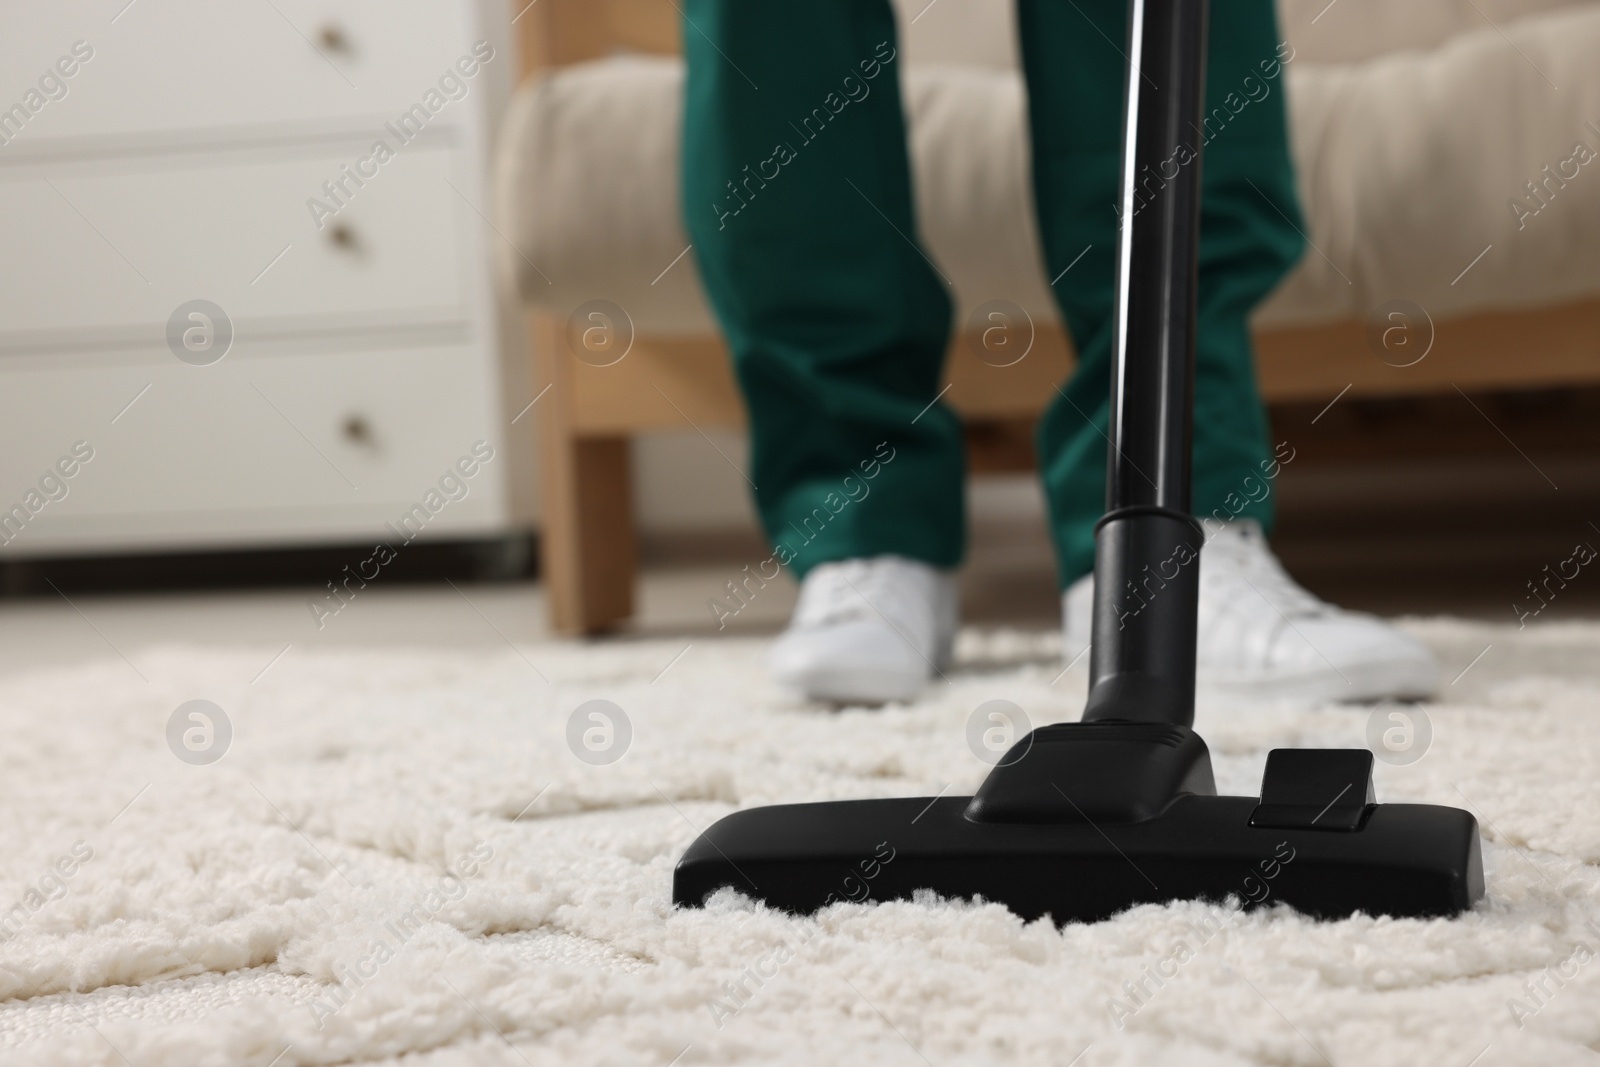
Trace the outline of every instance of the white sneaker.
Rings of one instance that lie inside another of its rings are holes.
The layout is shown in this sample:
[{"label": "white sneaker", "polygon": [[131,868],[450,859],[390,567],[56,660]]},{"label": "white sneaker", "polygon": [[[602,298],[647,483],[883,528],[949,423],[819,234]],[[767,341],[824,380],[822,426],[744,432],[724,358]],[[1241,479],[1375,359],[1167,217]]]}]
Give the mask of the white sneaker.
[{"label": "white sneaker", "polygon": [[[1295,583],[1272,554],[1256,520],[1240,519],[1219,527],[1208,523],[1210,536],[1201,553],[1196,687],[1203,696],[1323,702],[1429,698],[1438,689],[1438,663],[1423,644],[1374,616],[1346,611],[1320,600]],[[1064,652],[1071,663],[1090,643],[1093,575],[1080,578],[1063,595]]]},{"label": "white sneaker", "polygon": [[901,556],[886,555],[816,565],[805,576],[790,627],[781,635],[769,654],[769,667],[780,684],[808,699],[845,703],[880,703],[912,699],[925,687],[934,671],[942,671],[949,662],[958,622],[958,592],[953,574]]}]

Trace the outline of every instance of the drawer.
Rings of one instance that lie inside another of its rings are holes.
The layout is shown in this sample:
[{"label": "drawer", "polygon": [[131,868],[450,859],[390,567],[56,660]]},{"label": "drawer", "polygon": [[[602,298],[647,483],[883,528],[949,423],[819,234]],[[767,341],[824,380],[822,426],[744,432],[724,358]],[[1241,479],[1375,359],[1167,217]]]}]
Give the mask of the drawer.
[{"label": "drawer", "polygon": [[466,497],[445,504],[426,524],[425,537],[463,537],[504,530],[509,523],[507,488],[514,461],[503,435],[494,361],[465,346],[454,350],[321,353],[307,356],[256,358],[235,353],[212,367],[189,367],[168,356],[159,364],[4,373],[0,384],[0,513],[15,505],[78,440],[88,441],[95,455],[67,484],[67,496],[47,504],[0,553],[0,557],[225,545],[240,546],[375,539],[438,486],[440,478],[481,439],[495,448],[495,457],[466,482]]},{"label": "drawer", "polygon": [[[204,0],[55,0],[8,6],[5,34],[0,34],[0,68],[10,73],[4,92],[18,97],[81,39],[93,54],[66,82],[66,96],[46,103],[28,122],[15,144],[34,147],[52,140],[270,124],[392,118],[420,101],[483,34],[476,30],[476,4],[433,0],[277,0],[245,3]],[[483,88],[483,71],[465,83],[466,95],[439,110],[439,121],[462,121],[470,99]],[[513,57],[497,52],[489,62],[511,64]]]},{"label": "drawer", "polygon": [[469,249],[464,228],[483,224],[450,183],[466,193],[471,181],[451,171],[457,155],[445,143],[426,148],[419,140],[399,151],[353,191],[338,214],[314,225],[308,198],[331,204],[321,186],[359,163],[371,146],[358,142],[293,159],[242,152],[142,161],[135,167],[0,176],[0,215],[6,254],[0,257],[0,349],[25,348],[53,331],[132,332],[145,338],[160,337],[169,316],[183,302],[203,298],[222,306],[242,334],[270,319],[294,320],[274,327],[388,325],[462,318]]}]

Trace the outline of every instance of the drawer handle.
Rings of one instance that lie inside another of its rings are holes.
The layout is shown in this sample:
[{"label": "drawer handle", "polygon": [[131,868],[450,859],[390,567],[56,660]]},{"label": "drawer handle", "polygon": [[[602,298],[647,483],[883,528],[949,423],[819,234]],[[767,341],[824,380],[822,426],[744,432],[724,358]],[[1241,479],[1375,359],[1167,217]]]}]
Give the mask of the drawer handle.
[{"label": "drawer handle", "polygon": [[359,414],[351,414],[344,419],[341,429],[344,437],[353,444],[363,446],[371,446],[374,442],[374,435],[371,425],[365,417]]},{"label": "drawer handle", "polygon": [[351,42],[345,31],[337,23],[327,23],[319,30],[317,36],[320,46],[326,52],[346,54],[352,51]]},{"label": "drawer handle", "polygon": [[360,243],[353,228],[344,223],[335,223],[328,229],[327,238],[335,247],[345,251],[352,252],[358,250]]}]

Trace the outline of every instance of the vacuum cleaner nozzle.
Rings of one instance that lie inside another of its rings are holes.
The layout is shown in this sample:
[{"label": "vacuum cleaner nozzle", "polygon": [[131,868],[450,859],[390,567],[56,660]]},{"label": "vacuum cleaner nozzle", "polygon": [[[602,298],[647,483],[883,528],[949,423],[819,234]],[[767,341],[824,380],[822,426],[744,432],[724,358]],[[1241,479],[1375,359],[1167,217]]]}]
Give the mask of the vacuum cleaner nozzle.
[{"label": "vacuum cleaner nozzle", "polygon": [[1280,902],[1326,919],[1357,913],[1397,916],[1453,915],[1472,906],[1484,889],[1477,821],[1464,810],[1441,806],[1373,803],[1371,753],[1364,750],[1274,750],[1268,757],[1261,798],[1216,796],[1208,751],[1194,731],[1178,725],[1103,721],[1042,726],[1015,746],[973,797],[882,799],[765,807],[734,813],[711,826],[686,852],[674,873],[674,903],[695,907],[726,886],[792,913],[808,914],[839,901],[910,899],[917,893],[1000,902],[1026,920],[1050,915],[1056,923],[1103,920],[1131,906],[1185,899],[1238,900],[1245,908]]}]

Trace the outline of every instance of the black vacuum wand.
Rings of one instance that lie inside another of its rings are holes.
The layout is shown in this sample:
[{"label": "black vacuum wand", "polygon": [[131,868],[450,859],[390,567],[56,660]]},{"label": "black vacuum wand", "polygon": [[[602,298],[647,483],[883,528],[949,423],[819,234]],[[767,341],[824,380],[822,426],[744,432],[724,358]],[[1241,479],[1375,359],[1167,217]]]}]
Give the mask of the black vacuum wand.
[{"label": "black vacuum wand", "polygon": [[[1107,512],[1096,527],[1096,566],[1089,695],[1084,721],[1114,720],[1193,724],[1198,587],[1198,550],[1204,536],[1190,513],[1190,448],[1201,178],[1198,153],[1169,178],[1160,173],[1201,127],[1207,0],[1133,0],[1130,13],[1130,64],[1126,92],[1122,175],[1118,195],[1121,236],[1117,253],[1109,431]],[[1145,610],[1158,596],[1162,605]]]},{"label": "black vacuum wand", "polygon": [[674,903],[695,907],[726,886],[785,910],[807,914],[836,901],[906,899],[923,889],[944,897],[999,901],[1027,920],[1049,914],[1057,922],[1100,920],[1135,905],[1183,899],[1240,900],[1247,906],[1282,901],[1312,915],[1452,915],[1470,907],[1483,893],[1481,845],[1474,817],[1452,807],[1375,803],[1369,750],[1273,750],[1268,757],[1260,797],[1217,796],[1208,749],[1193,729],[1198,580],[1203,532],[1189,512],[1189,455],[1193,386],[1206,0],[1131,0],[1117,271],[1107,513],[1097,526],[1090,690],[1082,722],[1038,727],[1009,751],[972,797],[928,797],[775,806],[738,812],[715,823],[689,847],[674,872]]}]

